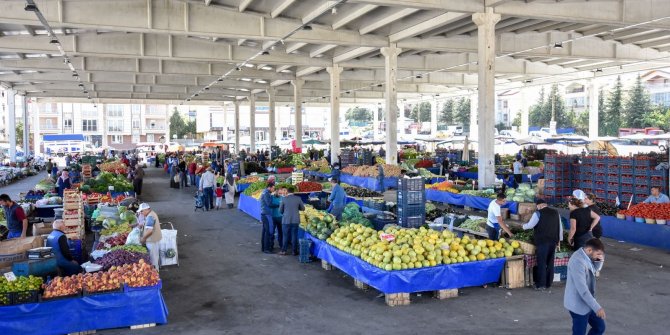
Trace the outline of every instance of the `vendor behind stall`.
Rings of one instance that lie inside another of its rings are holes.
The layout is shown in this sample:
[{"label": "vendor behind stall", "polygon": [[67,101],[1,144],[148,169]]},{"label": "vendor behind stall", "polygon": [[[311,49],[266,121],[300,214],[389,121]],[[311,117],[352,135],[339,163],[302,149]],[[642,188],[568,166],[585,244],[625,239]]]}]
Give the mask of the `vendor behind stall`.
[{"label": "vendor behind stall", "polygon": [[55,220],[53,223],[53,231],[47,236],[47,247],[50,247],[57,261],[57,265],[61,273],[61,275],[66,276],[74,275],[79,273],[83,270],[74,259],[70,251],[67,237],[63,231],[65,227],[63,220]]},{"label": "vendor behind stall", "polygon": [[332,187],[332,192],[328,199],[331,203],[328,209],[328,212],[334,215],[338,221],[341,220],[342,213],[344,209],[346,200],[346,193],[343,187],[339,184],[339,180],[335,178],[331,178],[330,180]]},{"label": "vendor behind stall", "polygon": [[646,203],[670,203],[670,198],[666,195],[661,193],[660,191],[660,187],[655,186],[651,188],[651,195],[643,202]]},{"label": "vendor behind stall", "polygon": [[153,266],[159,271],[160,265],[160,257],[159,246],[162,236],[159,218],[155,212],[150,207],[148,203],[141,203],[138,210],[143,218],[144,224],[142,236],[140,240],[142,244],[145,244],[149,252],[150,259]]},{"label": "vendor behind stall", "polygon": [[28,226],[28,221],[23,208],[13,201],[11,199],[8,194],[2,194],[0,197],[0,206],[3,206],[4,213],[9,231],[7,239],[18,238],[25,238]]},{"label": "vendor behind stall", "polygon": [[506,196],[503,192],[497,195],[496,199],[492,200],[488,206],[487,231],[489,238],[490,239],[495,241],[499,239],[499,234],[501,227],[510,237],[514,236],[508,226],[505,224],[501,214],[501,206],[506,203]]}]

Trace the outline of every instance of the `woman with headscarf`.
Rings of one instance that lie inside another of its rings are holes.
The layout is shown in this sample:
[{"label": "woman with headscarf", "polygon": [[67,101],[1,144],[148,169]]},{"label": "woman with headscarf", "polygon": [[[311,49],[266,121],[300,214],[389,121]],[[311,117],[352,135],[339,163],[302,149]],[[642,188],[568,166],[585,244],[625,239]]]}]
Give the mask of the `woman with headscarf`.
[{"label": "woman with headscarf", "polygon": [[229,208],[233,208],[234,204],[235,191],[236,187],[233,175],[231,173],[227,173],[226,176],[225,185],[227,186],[227,190],[225,193],[225,200],[228,207]]},{"label": "woman with headscarf", "polygon": [[600,216],[587,207],[585,207],[583,201],[577,198],[571,198],[568,204],[570,211],[570,228],[568,241],[575,251],[584,246],[586,242],[594,237],[592,231],[598,224],[600,220]]},{"label": "woman with headscarf", "polygon": [[69,173],[67,169],[65,169],[61,172],[61,176],[58,178],[57,182],[58,190],[58,194],[62,199],[64,191],[66,189],[72,188],[71,187],[71,181],[69,177]]}]

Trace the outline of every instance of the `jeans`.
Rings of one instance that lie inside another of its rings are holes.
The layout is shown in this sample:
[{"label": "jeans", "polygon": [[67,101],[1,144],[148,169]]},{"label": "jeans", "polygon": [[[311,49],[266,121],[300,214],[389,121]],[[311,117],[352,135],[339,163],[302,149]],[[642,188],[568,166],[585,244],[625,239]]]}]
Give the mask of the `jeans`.
[{"label": "jeans", "polygon": [[499,235],[500,231],[498,228],[494,228],[487,225],[486,228],[488,235],[490,240],[496,241],[499,239]]},{"label": "jeans", "polygon": [[193,174],[189,174],[190,180],[190,184],[192,185],[196,185],[196,176],[193,172]]},{"label": "jeans", "polygon": [[214,199],[213,192],[213,188],[211,187],[205,187],[204,189],[203,187],[204,202],[204,206],[207,211],[211,208],[213,209],[213,203]]},{"label": "jeans", "polygon": [[133,182],[133,186],[136,196],[141,196],[143,183],[143,179],[134,179]]},{"label": "jeans", "polygon": [[591,311],[591,312],[585,315],[581,315],[570,312],[573,321],[572,332],[573,335],[585,335],[587,328],[587,324],[591,326],[591,328],[587,335],[597,335],[604,334],[606,327],[605,320],[598,317],[595,312]]},{"label": "jeans", "polygon": [[273,218],[271,214],[261,214],[262,232],[262,239],[261,244],[262,252],[268,253],[272,252],[273,242],[272,233],[274,225],[273,222]]},{"label": "jeans", "polygon": [[336,218],[338,221],[342,219],[342,215],[344,208],[345,207],[336,207],[331,205],[331,207],[329,211],[329,213],[336,217]]},{"label": "jeans", "polygon": [[547,243],[542,243],[536,244],[536,252],[537,264],[536,275],[535,279],[537,288],[541,288],[543,287],[550,288],[552,284],[554,275],[554,266],[555,250],[556,244],[551,242]]},{"label": "jeans", "polygon": [[9,231],[7,238],[8,239],[16,238],[20,238],[22,233],[22,231]]},{"label": "jeans", "polygon": [[279,247],[281,247],[283,242],[284,236],[285,236],[283,231],[282,224],[282,217],[273,217],[273,226],[271,230],[271,238],[273,248],[274,246],[274,235],[276,230],[277,236],[277,242]]},{"label": "jeans", "polygon": [[182,171],[181,173],[180,171],[180,181],[181,187],[188,187],[188,181],[186,172]]},{"label": "jeans", "polygon": [[292,246],[293,253],[297,255],[299,250],[298,247],[298,224],[284,224],[283,227],[283,239],[281,248],[282,252],[287,252],[289,243],[289,240]]}]

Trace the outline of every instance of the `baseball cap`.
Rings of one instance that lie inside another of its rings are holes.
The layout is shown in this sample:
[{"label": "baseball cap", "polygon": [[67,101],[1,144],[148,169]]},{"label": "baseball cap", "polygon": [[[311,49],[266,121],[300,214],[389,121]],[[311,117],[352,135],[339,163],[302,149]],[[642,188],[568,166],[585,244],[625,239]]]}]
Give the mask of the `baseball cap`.
[{"label": "baseball cap", "polygon": [[143,203],[139,205],[138,211],[141,211],[146,209],[150,209],[150,205],[147,203]]}]

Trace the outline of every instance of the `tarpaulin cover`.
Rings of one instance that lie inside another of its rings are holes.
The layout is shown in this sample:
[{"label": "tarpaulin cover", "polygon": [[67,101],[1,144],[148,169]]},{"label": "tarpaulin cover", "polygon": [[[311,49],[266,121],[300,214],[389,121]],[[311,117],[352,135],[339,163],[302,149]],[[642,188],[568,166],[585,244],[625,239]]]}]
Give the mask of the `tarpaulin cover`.
[{"label": "tarpaulin cover", "polygon": [[614,239],[631,243],[635,243],[667,250],[670,250],[670,226],[666,225],[661,225],[641,223],[617,219],[616,217],[606,216],[601,216],[601,224],[603,232],[603,236]]},{"label": "tarpaulin cover", "polygon": [[[468,179],[478,179],[478,173],[476,172],[470,172],[464,171],[462,172],[455,172],[454,174],[457,178]],[[537,182],[537,180],[542,178],[543,174],[539,173],[541,174],[535,174],[531,175],[531,181],[533,182]],[[522,174],[522,182],[526,183],[529,182],[528,176],[526,174]],[[498,174],[496,175],[498,179],[504,179],[505,176],[502,174]],[[512,173],[507,177],[513,177]]]},{"label": "tarpaulin cover", "polygon": [[[487,210],[490,203],[493,199],[463,194],[457,194],[448,192],[433,190],[426,190],[426,200],[435,201],[454,205],[465,206],[482,210]],[[507,201],[503,208],[509,208],[510,212],[514,214],[518,213],[518,202]]]},{"label": "tarpaulin cover", "polygon": [[305,236],[313,240],[313,254],[318,258],[326,261],[352,277],[386,294],[397,293],[406,293],[430,291],[485,285],[499,280],[505,262],[504,258],[423,268],[392,271],[386,271],[378,268],[366,262],[359,258],[344,252],[306,233]]},{"label": "tarpaulin cover", "polygon": [[158,285],[150,288],[134,289],[128,289],[124,292],[105,294],[10,306],[0,307],[0,328],[3,334],[66,334],[93,330],[126,327],[151,323],[162,324],[167,324],[168,311]]},{"label": "tarpaulin cover", "polygon": [[236,191],[237,193],[241,193],[245,191],[251,184],[246,184],[242,183],[244,184],[236,184]]},{"label": "tarpaulin cover", "polygon": [[323,178],[330,178],[332,177],[332,173],[321,173],[321,172],[304,169],[304,170],[301,171],[307,176],[311,176]]},{"label": "tarpaulin cover", "polygon": [[[340,181],[347,184],[375,191],[381,190],[379,181],[377,178],[369,177],[359,177],[347,174],[342,173],[340,176]],[[398,178],[396,177],[385,177],[383,182],[385,190],[390,188],[397,189]]]},{"label": "tarpaulin cover", "polygon": [[260,221],[261,219],[261,210],[260,201],[250,196],[244,195],[246,194],[241,193],[239,198],[238,205],[238,209],[243,212]]}]

